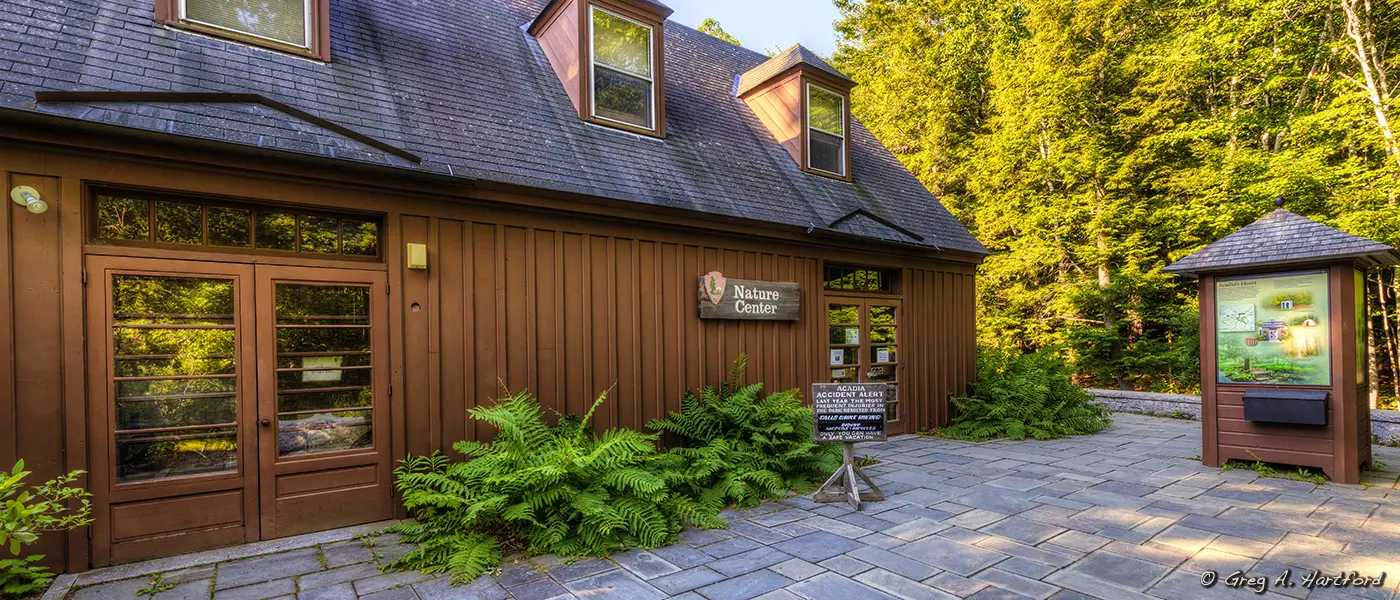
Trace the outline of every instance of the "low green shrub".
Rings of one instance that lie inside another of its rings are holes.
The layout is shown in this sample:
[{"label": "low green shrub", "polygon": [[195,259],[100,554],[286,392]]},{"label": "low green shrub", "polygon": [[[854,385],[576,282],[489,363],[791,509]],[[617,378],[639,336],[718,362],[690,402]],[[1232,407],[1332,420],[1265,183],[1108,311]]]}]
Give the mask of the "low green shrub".
[{"label": "low green shrub", "polygon": [[677,490],[694,498],[707,507],[727,504],[751,506],[767,500],[785,497],[791,490],[810,491],[841,464],[840,445],[814,443],[812,413],[795,389],[763,395],[763,384],[741,385],[747,362],[746,355],[741,355],[732,365],[728,379],[716,388],[706,387],[697,393],[688,391],[681,401],[682,412],[669,412],[668,418],[650,421],[647,428],[679,437],[685,445],[672,449],[663,459],[669,483]]},{"label": "low green shrub", "polygon": [[958,412],[953,425],[940,432],[947,437],[977,441],[995,438],[1026,439],[1044,439],[1097,432],[1111,424],[1108,408],[1095,401],[1091,394],[1071,382],[1072,371],[1062,359],[1048,351],[1027,354],[1011,349],[985,349],[979,353],[978,375],[969,395],[952,398]]},{"label": "low green shrub", "polygon": [[91,522],[90,494],[72,484],[84,471],[74,471],[34,487],[26,487],[22,481],[32,473],[24,470],[24,461],[20,459],[9,473],[0,470],[0,547],[6,548],[13,558],[0,559],[0,597],[21,597],[43,590],[53,578],[53,574],[38,564],[44,555],[21,556],[22,547],[37,542],[41,533],[67,530],[86,525]]},{"label": "low green shrub", "polygon": [[526,392],[507,396],[492,406],[470,409],[470,417],[493,425],[500,431],[494,442],[459,442],[452,447],[468,458],[459,462],[441,454],[407,457],[396,470],[396,483],[405,505],[418,522],[392,527],[420,546],[397,561],[394,566],[432,572],[450,572],[455,582],[470,581],[500,562],[502,541],[521,543],[530,553],[552,553],[564,556],[600,555],[629,547],[656,547],[670,542],[686,523],[713,524],[719,511],[670,491],[654,444],[657,436],[626,429],[596,434],[588,421],[607,396],[601,396],[583,418],[563,417],[557,426],[549,426],[537,401]]}]

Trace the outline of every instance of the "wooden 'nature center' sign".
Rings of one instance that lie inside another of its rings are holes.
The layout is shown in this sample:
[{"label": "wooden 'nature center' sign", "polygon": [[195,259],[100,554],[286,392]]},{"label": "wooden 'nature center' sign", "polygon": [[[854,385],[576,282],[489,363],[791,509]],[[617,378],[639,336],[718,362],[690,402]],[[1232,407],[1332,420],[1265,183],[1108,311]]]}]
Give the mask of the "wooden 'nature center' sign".
[{"label": "wooden 'nature center' sign", "polygon": [[717,270],[698,277],[699,293],[699,317],[704,319],[763,320],[779,320],[794,321],[799,319],[799,285],[794,282],[776,282],[749,280],[728,279]]}]

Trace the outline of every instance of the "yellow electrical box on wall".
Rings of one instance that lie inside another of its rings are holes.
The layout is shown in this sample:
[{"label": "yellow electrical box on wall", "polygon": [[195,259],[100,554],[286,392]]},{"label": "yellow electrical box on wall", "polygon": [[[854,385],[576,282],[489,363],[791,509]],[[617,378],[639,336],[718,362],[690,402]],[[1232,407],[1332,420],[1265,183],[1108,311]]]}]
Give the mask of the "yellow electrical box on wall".
[{"label": "yellow electrical box on wall", "polygon": [[406,255],[407,268],[411,269],[424,270],[428,268],[428,256],[426,244],[412,243],[408,243]]}]

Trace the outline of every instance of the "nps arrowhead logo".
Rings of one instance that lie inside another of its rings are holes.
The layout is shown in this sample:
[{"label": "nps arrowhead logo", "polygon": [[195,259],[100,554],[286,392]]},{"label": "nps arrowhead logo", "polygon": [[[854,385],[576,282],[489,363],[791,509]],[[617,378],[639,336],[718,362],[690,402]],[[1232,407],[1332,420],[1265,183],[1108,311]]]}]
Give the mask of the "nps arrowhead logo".
[{"label": "nps arrowhead logo", "polygon": [[706,274],[702,280],[702,297],[708,298],[712,304],[717,305],[722,301],[726,287],[726,279],[719,271],[713,271]]}]

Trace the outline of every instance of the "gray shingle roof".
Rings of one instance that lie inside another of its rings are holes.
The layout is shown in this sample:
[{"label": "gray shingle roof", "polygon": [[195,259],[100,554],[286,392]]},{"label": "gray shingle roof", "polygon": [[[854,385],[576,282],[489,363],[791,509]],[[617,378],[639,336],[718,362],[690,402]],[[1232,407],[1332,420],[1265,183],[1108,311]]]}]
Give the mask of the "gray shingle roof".
[{"label": "gray shingle roof", "polygon": [[[332,62],[324,64],[164,27],[154,21],[152,0],[5,0],[0,3],[0,110],[22,110],[144,130],[387,166],[403,170],[478,179],[821,230],[859,207],[918,234],[920,242],[871,220],[848,220],[840,225],[848,233],[979,255],[987,252],[862,125],[852,128],[852,184],[804,173],[733,91],[735,78],[769,59],[670,21],[666,26],[667,139],[645,138],[581,122],[537,43],[522,30],[545,6],[545,0],[330,0]],[[417,164],[261,106],[228,104],[130,103],[35,103],[34,92],[44,90],[104,90],[257,93],[424,157]]]},{"label": "gray shingle roof", "polygon": [[1352,258],[1366,259],[1375,264],[1391,265],[1400,263],[1400,255],[1391,247],[1370,239],[1346,233],[1292,212],[1279,208],[1239,230],[1163,269],[1168,273],[1191,274],[1221,271],[1260,266],[1276,266],[1333,259]]},{"label": "gray shingle roof", "polygon": [[854,82],[841,72],[830,65],[817,55],[800,44],[795,45],[741,75],[739,81],[736,94],[741,96],[772,78],[800,64],[805,64],[821,70],[853,86]]}]

